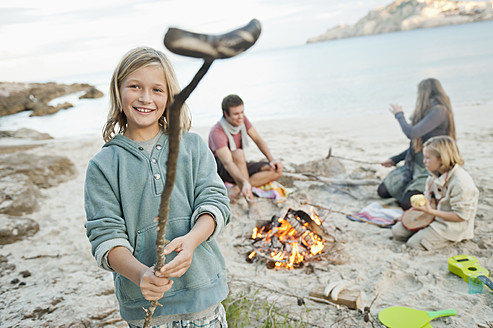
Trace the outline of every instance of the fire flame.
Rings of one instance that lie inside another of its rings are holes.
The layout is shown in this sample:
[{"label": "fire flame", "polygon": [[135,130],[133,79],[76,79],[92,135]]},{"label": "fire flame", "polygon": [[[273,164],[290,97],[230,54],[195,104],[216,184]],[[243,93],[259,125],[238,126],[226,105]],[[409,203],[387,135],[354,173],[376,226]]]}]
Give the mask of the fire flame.
[{"label": "fire flame", "polygon": [[[258,256],[274,262],[276,268],[281,268],[292,269],[296,267],[300,267],[304,261],[312,259],[315,256],[322,253],[325,246],[323,238],[309,229],[309,223],[300,224],[304,232],[300,233],[300,228],[296,229],[285,219],[280,216],[277,220],[280,225],[276,227],[268,228],[264,226],[254,228],[251,237],[253,240],[260,241],[261,247],[251,252],[248,256],[249,261]],[[323,224],[316,212],[311,210],[310,217],[315,224],[320,225]],[[277,242],[277,240],[284,245],[284,249],[272,249],[273,242]]]},{"label": "fire flame", "polygon": [[293,247],[292,250],[287,267],[289,268],[293,268],[295,263],[300,263],[302,262],[304,258],[299,252],[299,244],[297,243],[293,243],[292,246]]},{"label": "fire flame", "polygon": [[312,206],[310,209],[310,217],[317,225],[321,225],[322,223],[322,222],[319,217],[316,211]]}]

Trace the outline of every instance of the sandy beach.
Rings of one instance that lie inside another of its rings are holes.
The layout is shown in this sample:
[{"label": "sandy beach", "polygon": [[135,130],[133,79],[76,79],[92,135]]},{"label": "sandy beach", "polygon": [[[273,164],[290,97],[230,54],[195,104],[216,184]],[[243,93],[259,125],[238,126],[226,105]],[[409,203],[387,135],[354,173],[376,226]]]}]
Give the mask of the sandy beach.
[{"label": "sandy beach", "polygon": [[[332,264],[322,261],[314,263],[312,269],[270,270],[261,262],[250,263],[246,261],[248,237],[256,223],[250,218],[248,204],[241,199],[232,204],[233,219],[218,239],[227,263],[229,285],[233,295],[243,294],[275,304],[293,320],[293,327],[303,322],[309,327],[383,327],[377,317],[380,310],[392,306],[403,306],[430,311],[454,309],[458,315],[436,319],[432,323],[433,327],[468,327],[493,328],[493,294],[486,286],[481,294],[468,294],[468,284],[448,270],[447,259],[460,253],[476,256],[482,266],[493,272],[493,148],[493,108],[489,105],[474,105],[466,107],[454,106],[458,144],[466,163],[464,167],[471,175],[480,191],[474,238],[447,249],[429,252],[408,250],[402,243],[391,239],[391,230],[364,223],[351,221],[341,214],[320,212],[328,231],[337,231],[347,258],[346,264]],[[127,327],[119,316],[116,298],[113,293],[112,274],[96,267],[84,229],[83,186],[87,162],[102,146],[102,138],[98,135],[77,139],[56,139],[44,141],[42,146],[25,152],[67,156],[76,165],[77,177],[55,187],[41,190],[40,210],[26,216],[38,222],[40,229],[34,236],[15,243],[0,246],[3,261],[0,279],[0,327]],[[301,118],[258,122],[250,118],[276,157],[282,161],[288,173],[302,167],[307,170],[324,161],[330,147],[333,155],[378,163],[407,148],[408,142],[390,113],[383,107],[381,114],[348,118]],[[396,204],[378,198],[375,185],[335,187],[319,181],[293,181],[294,192],[284,203],[276,204],[267,199],[259,199],[258,207],[265,220],[284,212],[287,208],[304,209],[302,203],[306,201],[343,212],[354,213],[374,201],[389,205]],[[308,297],[311,289],[337,280],[348,280],[353,289],[361,291],[362,299],[360,310],[353,310],[330,303],[315,302]],[[338,165],[337,178],[354,179],[382,179],[390,170],[377,164],[365,164],[333,158],[334,165]],[[196,126],[191,129],[207,140],[209,128]],[[262,155],[251,146],[247,151],[248,159],[260,159]],[[370,305],[370,321],[364,322],[363,308]],[[23,271],[29,271],[30,276],[23,277]]]}]

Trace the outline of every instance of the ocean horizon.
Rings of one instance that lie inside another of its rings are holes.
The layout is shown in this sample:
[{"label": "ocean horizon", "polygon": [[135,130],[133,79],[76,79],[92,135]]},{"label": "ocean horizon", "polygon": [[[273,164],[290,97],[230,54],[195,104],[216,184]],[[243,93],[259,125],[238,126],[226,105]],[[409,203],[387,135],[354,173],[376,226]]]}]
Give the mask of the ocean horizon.
[{"label": "ocean horizon", "polygon": [[[278,49],[244,53],[234,58],[215,61],[209,71],[187,101],[192,114],[192,125],[196,127],[212,126],[221,116],[220,104],[223,97],[232,93],[240,95],[245,103],[245,112],[250,121],[257,121],[306,117],[344,117],[380,113],[387,110],[389,103],[400,103],[408,116],[413,111],[418,83],[423,79],[431,77],[439,79],[450,97],[453,107],[480,104],[493,105],[493,21],[481,22],[367,36],[328,41]],[[51,80],[58,83],[90,83],[106,94],[103,98],[78,100],[79,93],[55,99],[53,103],[69,101],[74,107],[49,116],[39,117],[29,117],[30,112],[24,112],[0,118],[0,130],[13,130],[24,127],[48,133],[54,137],[71,137],[94,134],[100,135],[109,108],[108,87],[113,68],[109,67],[107,71],[76,76],[72,75]],[[203,63],[201,59],[172,60],[181,86],[186,86]]]}]

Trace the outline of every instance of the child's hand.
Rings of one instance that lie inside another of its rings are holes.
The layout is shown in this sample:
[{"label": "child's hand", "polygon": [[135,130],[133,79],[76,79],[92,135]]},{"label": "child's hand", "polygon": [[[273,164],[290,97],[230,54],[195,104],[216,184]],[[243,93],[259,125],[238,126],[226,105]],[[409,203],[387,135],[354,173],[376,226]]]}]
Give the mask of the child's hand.
[{"label": "child's hand", "polygon": [[153,267],[146,269],[141,275],[140,282],[139,288],[140,287],[142,293],[146,300],[151,301],[158,300],[163,297],[164,293],[172,288],[173,281],[165,277],[163,273],[159,271],[155,272]]},{"label": "child's hand", "polygon": [[423,206],[413,206],[413,210],[414,209],[418,211],[421,211],[426,213],[431,214],[432,209],[430,205],[430,202],[427,201]]},{"label": "child's hand", "polygon": [[168,277],[180,277],[187,271],[190,266],[192,262],[193,253],[195,248],[193,241],[185,235],[186,236],[179,237],[173,240],[165,247],[164,254],[168,255],[174,251],[177,252],[177,256],[170,262],[163,266],[162,272]]}]

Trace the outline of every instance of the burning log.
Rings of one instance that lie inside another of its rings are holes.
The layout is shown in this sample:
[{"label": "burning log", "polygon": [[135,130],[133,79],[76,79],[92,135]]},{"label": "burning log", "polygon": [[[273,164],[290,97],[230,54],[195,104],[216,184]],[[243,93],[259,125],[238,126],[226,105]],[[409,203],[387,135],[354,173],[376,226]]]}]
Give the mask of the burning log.
[{"label": "burning log", "polygon": [[309,225],[309,229],[325,240],[335,239],[326,231],[326,230],[323,226],[321,220],[315,215],[313,215],[313,217],[309,215],[305,212],[300,210],[296,211],[294,211],[295,216],[299,217],[305,223]]},{"label": "burning log", "polygon": [[[319,253],[318,249],[322,250],[324,246],[323,239],[316,234],[314,234],[298,221],[299,216],[294,214],[301,211],[294,212],[289,210],[285,218],[293,228],[301,237],[302,243],[306,245],[314,255]],[[302,212],[305,214],[307,213]]]},{"label": "burning log", "polygon": [[265,260],[268,268],[282,268],[291,269],[303,267],[307,263],[324,259],[335,258],[339,257],[335,253],[341,250],[340,246],[334,237],[330,235],[322,225],[322,222],[315,212],[311,215],[301,210],[296,211],[289,209],[284,217],[273,217],[270,222],[262,222],[254,228],[251,238],[253,240],[252,245],[253,250],[248,254],[246,260],[250,263],[255,261],[256,259]]}]

